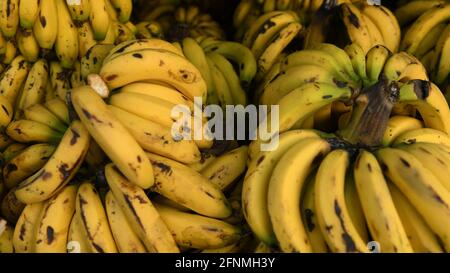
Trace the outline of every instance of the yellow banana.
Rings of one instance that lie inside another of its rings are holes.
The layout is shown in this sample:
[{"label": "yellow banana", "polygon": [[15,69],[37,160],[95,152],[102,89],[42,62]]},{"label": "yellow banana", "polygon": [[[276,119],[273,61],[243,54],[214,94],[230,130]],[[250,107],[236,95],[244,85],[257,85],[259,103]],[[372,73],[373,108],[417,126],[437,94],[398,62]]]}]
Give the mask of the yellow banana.
[{"label": "yellow banana", "polygon": [[[3,228],[1,233],[0,234],[0,253],[14,253],[13,238],[13,234],[14,230],[13,227],[10,226],[6,224],[4,224],[4,228]],[[3,219],[0,219],[0,221],[3,221]]]},{"label": "yellow banana", "polygon": [[72,20],[68,9],[64,0],[56,0],[56,5],[58,12],[58,31],[57,38],[55,44],[55,51],[60,61],[63,68],[71,69],[74,63],[78,57],[79,50],[78,37],[78,32],[76,27]]},{"label": "yellow banana", "polygon": [[27,61],[31,62],[35,62],[38,60],[40,52],[40,48],[38,43],[31,29],[20,28],[17,32],[16,36],[18,48],[20,52]]},{"label": "yellow banana", "polygon": [[0,111],[0,127],[3,129],[7,127],[13,119],[14,113],[13,107],[10,101],[4,96],[0,96],[0,104],[2,111]]},{"label": "yellow banana", "polygon": [[42,123],[59,132],[64,133],[67,129],[67,125],[62,121],[55,115],[44,106],[41,104],[36,104],[24,109],[24,116],[26,119]]},{"label": "yellow banana", "polygon": [[30,69],[30,65],[24,58],[24,57],[19,55],[15,58],[9,66],[7,70],[4,72],[0,81],[0,94],[6,97],[13,106],[20,91],[21,87],[27,76]]},{"label": "yellow banana", "polygon": [[387,127],[385,132],[383,136],[382,143],[383,146],[390,146],[394,140],[396,140],[398,136],[404,133],[409,131],[418,129],[423,128],[423,123],[419,120],[411,117],[405,116],[394,116],[389,119]]},{"label": "yellow banana", "polygon": [[42,123],[30,120],[22,119],[11,122],[6,129],[7,134],[13,139],[19,142],[27,143],[32,142],[36,142],[57,143],[59,142],[63,134]]},{"label": "yellow banana", "polygon": [[37,19],[39,11],[39,5],[40,1],[38,0],[31,0],[27,1],[20,1],[19,4],[19,22],[21,27],[24,28],[28,29],[32,29],[34,24]]},{"label": "yellow banana", "polygon": [[45,102],[45,107],[49,110],[55,115],[62,121],[66,124],[70,124],[69,115],[68,109],[66,104],[61,100],[59,98],[55,98]]},{"label": "yellow banana", "polygon": [[89,18],[91,11],[90,0],[70,1],[66,0],[67,6],[71,16],[72,20],[79,22],[84,22],[89,20]]},{"label": "yellow banana", "polygon": [[79,50],[78,55],[80,57],[84,57],[87,53],[90,48],[97,44],[97,42],[94,37],[94,34],[89,22],[84,22],[80,23],[74,22],[77,27],[78,39],[78,46]]},{"label": "yellow banana", "polygon": [[366,54],[374,44],[370,35],[367,23],[364,19],[360,10],[354,5],[350,3],[341,4],[340,8],[343,17],[343,21],[345,25],[350,39],[352,43],[355,43],[359,45]]},{"label": "yellow banana", "polygon": [[94,36],[96,40],[104,40],[106,36],[111,23],[110,17],[106,9],[106,5],[105,0],[90,0],[89,2],[91,10],[90,12],[89,19],[94,32]]},{"label": "yellow banana", "polygon": [[132,11],[133,5],[132,0],[111,0],[111,3],[117,11],[118,13],[118,18],[121,23],[125,23],[129,21]]},{"label": "yellow banana", "polygon": [[403,143],[408,144],[412,144],[417,142],[421,142],[432,143],[443,145],[450,147],[450,138],[447,133],[437,130],[429,128],[422,128],[414,130],[408,131],[401,134],[393,141],[392,145],[397,145]]},{"label": "yellow banana", "polygon": [[390,57],[391,53],[389,49],[382,45],[376,45],[369,50],[366,56],[366,74],[369,81],[369,85],[372,85],[378,82],[386,61]]},{"label": "yellow banana", "polygon": [[45,89],[47,84],[49,73],[49,69],[48,64],[45,59],[40,59],[32,65],[25,82],[21,93],[18,99],[17,108],[21,111],[35,104],[43,102],[45,97]]},{"label": "yellow banana", "polygon": [[417,0],[415,1],[408,1],[403,5],[402,5],[395,10],[395,15],[398,20],[399,24],[403,27],[410,23],[415,19],[420,16],[425,12],[437,6],[444,4],[446,2],[439,0]]},{"label": "yellow banana", "polygon": [[102,66],[104,60],[115,45],[109,44],[95,44],[88,49],[86,53],[82,56],[81,61],[81,75],[83,79],[87,79],[88,75],[93,74],[98,74]]},{"label": "yellow banana", "polygon": [[67,241],[67,249],[68,253],[90,253],[88,246],[87,238],[86,237],[83,230],[83,226],[81,224],[81,218],[76,215],[78,214],[74,214],[71,221],[69,228],[68,236]]},{"label": "yellow banana", "polygon": [[12,0],[8,1],[2,1],[1,5],[0,14],[0,27],[1,31],[5,37],[9,38],[13,37],[16,33],[19,25],[19,0]]},{"label": "yellow banana", "polygon": [[60,99],[64,101],[66,101],[67,93],[70,88],[70,86],[69,77],[66,69],[65,71],[60,62],[58,62],[54,61],[50,63],[50,82],[56,96]]},{"label": "yellow banana", "polygon": [[1,211],[2,217],[4,217],[7,221],[12,223],[16,223],[26,205],[19,200],[18,199],[15,194],[16,188],[13,188],[4,196],[2,201],[1,202]]},{"label": "yellow banana", "polygon": [[51,50],[53,47],[56,41],[58,33],[58,10],[56,6],[56,2],[53,0],[40,0],[39,11],[38,17],[34,24],[33,28],[33,32],[39,45],[41,48]]},{"label": "yellow banana", "polygon": [[28,204],[24,209],[17,222],[14,230],[13,241],[14,248],[16,253],[34,253],[35,251],[34,247],[35,247],[36,234],[39,223],[41,213],[44,207],[44,202],[37,202],[39,203]]},{"label": "yellow banana", "polygon": [[5,64],[10,65],[15,59],[18,54],[18,50],[16,41],[14,40],[16,39],[11,39],[6,42],[4,55],[2,59],[2,62]]}]

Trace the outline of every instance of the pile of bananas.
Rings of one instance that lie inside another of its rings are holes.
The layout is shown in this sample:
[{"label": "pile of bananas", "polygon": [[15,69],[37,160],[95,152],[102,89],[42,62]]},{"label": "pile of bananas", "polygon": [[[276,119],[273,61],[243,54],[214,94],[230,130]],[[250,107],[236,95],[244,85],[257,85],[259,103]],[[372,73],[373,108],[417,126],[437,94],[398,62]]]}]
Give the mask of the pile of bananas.
[{"label": "pile of bananas", "polygon": [[[214,17],[210,1],[157,0],[153,1],[109,0],[45,0],[21,1],[1,1],[0,10],[0,107],[0,175],[0,252],[36,253],[97,253],[190,252],[202,253],[277,252],[368,252],[373,240],[381,252],[450,252],[450,109],[446,98],[450,98],[449,36],[450,7],[447,1],[399,1],[394,8],[361,1],[238,0],[227,22],[235,32]],[[208,122],[214,118],[203,113],[204,107],[217,105],[224,110],[231,106],[252,104],[278,110],[275,120],[271,112],[259,117],[257,131],[272,129],[268,139],[216,140]],[[186,116],[180,121],[173,110],[181,110]],[[278,143],[267,151],[268,143]]]}]

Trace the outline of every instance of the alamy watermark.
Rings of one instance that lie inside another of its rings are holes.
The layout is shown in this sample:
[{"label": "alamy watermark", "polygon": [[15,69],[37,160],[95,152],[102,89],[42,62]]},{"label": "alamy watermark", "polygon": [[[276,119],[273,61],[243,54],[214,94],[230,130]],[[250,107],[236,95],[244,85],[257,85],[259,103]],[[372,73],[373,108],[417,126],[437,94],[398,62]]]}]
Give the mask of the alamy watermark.
[{"label": "alamy watermark", "polygon": [[[176,140],[257,140],[261,141],[261,151],[273,151],[278,147],[279,135],[279,105],[273,105],[269,106],[263,105],[248,105],[244,107],[243,105],[226,105],[224,109],[218,105],[208,105],[203,108],[202,97],[194,97],[194,104],[197,106],[193,110],[186,105],[177,105],[172,109],[171,116],[175,121],[172,127],[172,137]],[[204,123],[204,118],[208,118],[208,121]]]}]

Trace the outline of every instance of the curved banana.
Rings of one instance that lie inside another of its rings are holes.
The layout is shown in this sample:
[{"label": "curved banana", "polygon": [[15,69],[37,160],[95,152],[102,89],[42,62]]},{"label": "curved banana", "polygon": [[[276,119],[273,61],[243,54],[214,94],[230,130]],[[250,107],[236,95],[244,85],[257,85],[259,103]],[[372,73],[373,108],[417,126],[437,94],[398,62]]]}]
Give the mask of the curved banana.
[{"label": "curved banana", "polygon": [[84,126],[78,121],[74,121],[64,135],[55,151],[45,165],[36,173],[20,183],[15,193],[18,199],[27,204],[46,200],[54,195],[56,191],[64,187],[76,173],[82,162],[89,146],[90,135]]},{"label": "curved banana", "polygon": [[40,0],[31,0],[27,1],[20,1],[19,4],[19,23],[22,28],[31,29],[32,29],[34,24],[37,19],[39,11],[39,6]]},{"label": "curved banana", "polygon": [[2,111],[0,111],[0,127],[3,129],[9,125],[13,118],[14,114],[14,110],[12,105],[10,101],[4,96],[0,96],[0,104]]},{"label": "curved banana", "polygon": [[234,103],[230,88],[226,79],[217,66],[207,55],[206,61],[207,61],[213,82],[214,88],[214,94],[212,98],[207,98],[207,103],[211,103],[217,99],[217,103],[224,109],[226,108],[226,105],[234,105]]},{"label": "curved banana", "polygon": [[397,139],[399,135],[409,131],[419,129],[424,127],[421,121],[415,118],[407,116],[394,116],[389,119],[386,130],[383,136],[381,144],[386,147],[391,145],[393,141]]},{"label": "curved banana", "polygon": [[3,161],[4,159],[6,163],[7,162],[16,156],[26,148],[27,148],[27,145],[22,143],[13,143],[7,146],[2,153],[3,155]]},{"label": "curved banana", "polygon": [[64,133],[67,129],[67,125],[62,121],[42,104],[36,104],[24,109],[24,117],[29,120],[39,122],[48,126],[53,129],[62,133]]},{"label": "curved banana", "polygon": [[412,155],[405,151],[391,148],[384,148],[375,153],[382,167],[384,174],[396,185],[422,216],[436,235],[441,241],[444,248],[448,251],[450,250],[450,231],[447,227],[450,223],[450,194],[447,190],[430,170],[426,169],[422,163]]},{"label": "curved banana", "polygon": [[79,51],[78,36],[78,30],[73,22],[68,9],[64,0],[56,0],[56,5],[58,12],[58,31],[57,38],[55,44],[55,51],[60,61],[63,68],[71,69],[75,61],[77,60]]},{"label": "curved banana", "polygon": [[69,113],[68,108],[64,101],[58,98],[54,98],[54,99],[49,100],[44,103],[47,109],[49,110],[55,115],[62,121],[66,124],[70,124]]},{"label": "curved banana", "polygon": [[84,86],[73,90],[71,94],[71,100],[75,109],[81,120],[95,140],[108,156],[112,160],[131,182],[141,187],[146,189],[152,186],[154,182],[153,173],[151,165],[142,149],[126,129],[110,111],[105,103],[101,98],[93,89],[88,86]]},{"label": "curved banana", "polygon": [[4,36],[8,38],[9,38],[13,37],[16,33],[19,26],[19,19],[20,21],[19,14],[19,0],[11,0],[9,1],[2,1],[1,5],[0,14],[0,29]]},{"label": "curved banana", "polygon": [[60,62],[58,62],[54,61],[50,63],[50,80],[51,86],[56,96],[60,99],[64,101],[66,101],[67,97],[67,93],[70,88],[70,84],[68,74],[66,69],[65,71]]},{"label": "curved banana", "polygon": [[354,5],[350,3],[340,5],[340,10],[342,13],[343,21],[346,27],[347,32],[352,43],[355,43],[359,45],[366,54],[374,44],[369,32],[368,28],[367,23],[364,19],[361,11]]},{"label": "curved banana", "polygon": [[35,245],[37,229],[40,224],[39,220],[40,220],[41,213],[45,205],[45,202],[40,202],[27,205],[22,212],[17,222],[14,230],[13,241],[14,249],[16,253],[35,253],[35,248],[34,250]]},{"label": "curved banana", "polygon": [[98,74],[100,71],[105,58],[110,53],[114,46],[115,45],[109,44],[95,44],[88,49],[86,53],[82,56],[81,61],[81,75],[83,79],[87,79],[88,75],[93,74]]},{"label": "curved banana", "polygon": [[82,233],[87,239],[87,247],[91,253],[116,253],[117,251],[116,245],[113,238],[104,207],[100,198],[99,194],[93,185],[93,184],[89,182],[83,182],[79,187],[76,196],[76,216],[79,217],[83,232]]},{"label": "curved banana", "polygon": [[249,148],[249,154],[250,160],[244,181],[242,193],[242,203],[246,204],[243,208],[244,215],[248,224],[259,240],[271,246],[276,246],[276,239],[272,227],[267,207],[267,199],[270,177],[277,163],[291,146],[303,139],[310,138],[317,138],[318,136],[314,131],[306,130],[293,130],[280,135],[278,147],[272,151],[266,151],[256,152],[259,147],[255,147],[258,142],[254,141]]},{"label": "curved banana", "polygon": [[77,23],[76,21],[74,22],[77,28],[78,38],[78,50],[79,48],[78,56],[80,57],[84,57],[87,53],[90,48],[97,44],[97,42],[95,39],[94,34],[89,22],[87,22]]},{"label": "curved banana", "polygon": [[7,134],[13,139],[19,142],[26,143],[34,142],[57,143],[61,140],[63,133],[57,131],[45,124],[30,120],[22,119],[11,122],[6,129]]},{"label": "curved banana", "polygon": [[367,84],[372,85],[378,82],[386,62],[391,55],[391,51],[386,47],[382,45],[376,45],[370,49],[367,53],[366,58],[366,74],[370,82]]},{"label": "curved banana", "polygon": [[311,170],[315,168],[316,160],[328,153],[330,146],[326,141],[318,138],[310,138],[298,142],[289,149],[280,159],[273,171],[270,179],[268,191],[268,210],[275,235],[283,252],[312,252],[312,248],[302,221],[300,208],[298,204],[302,193],[305,181]]},{"label": "curved banana", "polygon": [[132,11],[133,5],[132,0],[111,0],[111,3],[118,13],[118,18],[121,23],[125,23],[129,21]]},{"label": "curved banana", "polygon": [[399,23],[402,27],[410,23],[415,19],[422,15],[425,12],[437,6],[441,5],[445,3],[445,1],[437,0],[417,0],[413,1],[407,1],[402,5],[395,10],[395,15]]},{"label": "curved banana", "polygon": [[330,248],[333,252],[368,252],[366,244],[358,233],[356,228],[351,219],[346,203],[344,195],[345,173],[349,163],[349,155],[347,151],[343,150],[334,150],[325,157],[320,166],[317,172],[315,185],[316,197],[316,206],[319,225]]},{"label": "curved banana", "polygon": [[2,201],[1,202],[1,211],[2,217],[4,217],[7,221],[12,223],[16,223],[26,205],[19,200],[18,199],[15,194],[16,188],[13,188],[4,196]]},{"label": "curved banana", "polygon": [[17,32],[16,36],[16,40],[18,48],[23,57],[29,62],[35,62],[38,60],[40,52],[40,48],[38,43],[31,29],[20,28]]},{"label": "curved banana", "polygon": [[66,0],[67,6],[71,16],[72,20],[79,22],[85,22],[89,20],[89,18],[91,11],[90,0],[70,1]]},{"label": "curved banana", "polygon": [[81,221],[80,217],[78,217],[76,213],[72,216],[72,220],[70,224],[69,229],[67,241],[67,252],[70,253],[90,253],[90,251],[88,247],[88,244],[87,239],[84,233],[83,226],[81,225]]},{"label": "curved banana", "polygon": [[354,165],[354,174],[357,190],[364,212],[365,217],[368,224],[369,229],[374,240],[380,243],[380,252],[397,252],[404,253],[413,251],[400,218],[397,212],[388,188],[387,184],[380,166],[375,156],[369,152],[365,151],[361,151]]},{"label": "curved banana", "polygon": [[398,145],[402,143],[408,144],[412,144],[417,142],[421,142],[432,143],[443,145],[450,147],[450,138],[447,133],[435,129],[427,128],[422,128],[414,130],[407,131],[399,135],[392,143],[393,146]]},{"label": "curved banana", "polygon": [[153,190],[170,199],[200,214],[215,218],[226,218],[231,215],[231,208],[228,201],[218,187],[210,182],[203,176],[184,165],[175,161],[153,154],[147,154],[153,166],[155,177],[155,184]]},{"label": "curved banana", "polygon": [[368,81],[367,71],[366,66],[366,55],[362,48],[357,44],[356,43],[352,43],[352,44],[347,45],[344,49],[350,58],[353,66],[354,70],[360,78],[364,81]]},{"label": "curved banana", "polygon": [[18,51],[17,44],[14,38],[9,40],[8,39],[5,46],[5,50],[4,55],[2,59],[3,64],[5,64],[10,65],[17,56],[18,55]]},{"label": "curved banana", "polygon": [[47,61],[43,59],[40,59],[32,65],[25,82],[21,93],[18,99],[17,108],[22,111],[27,108],[35,104],[43,102],[45,95],[45,90],[47,83],[49,75],[49,69]]},{"label": "curved banana", "polygon": [[94,32],[94,36],[96,40],[104,40],[110,27],[111,21],[110,17],[107,11],[106,6],[105,0],[89,0],[90,8],[91,10],[89,16],[89,20]]},{"label": "curved banana", "polygon": [[12,62],[8,67],[3,73],[0,82],[0,94],[4,96],[9,100],[12,105],[14,105],[17,97],[20,92],[21,87],[25,80],[27,76],[30,69],[30,64],[25,60],[23,56],[19,55],[20,56],[15,57]]},{"label": "curved banana", "polygon": [[66,253],[67,249],[67,242],[69,227],[75,211],[75,202],[78,185],[68,185],[61,189],[61,191],[44,203],[40,216],[37,221],[35,240],[33,247],[36,253]]},{"label": "curved banana", "polygon": [[120,206],[111,191],[108,191],[105,198],[105,207],[108,218],[108,221],[118,249],[120,253],[144,253],[148,251],[145,248],[145,247],[136,234],[133,230]]},{"label": "curved banana", "polygon": [[[0,253],[14,253],[13,238],[14,229],[10,226],[5,223],[5,225],[2,232],[0,234]],[[2,222],[3,220],[4,219],[0,219]]]},{"label": "curved banana", "polygon": [[151,202],[148,198],[143,190],[128,181],[122,176],[117,168],[112,164],[108,164],[105,168],[105,173],[108,184],[115,198],[126,217],[132,229],[138,236],[149,252],[180,252],[171,234],[166,225]]},{"label": "curved banana", "polygon": [[58,33],[58,12],[55,0],[40,0],[39,11],[38,17],[34,24],[33,28],[33,32],[39,45],[41,48],[51,50],[53,47],[56,41]]}]

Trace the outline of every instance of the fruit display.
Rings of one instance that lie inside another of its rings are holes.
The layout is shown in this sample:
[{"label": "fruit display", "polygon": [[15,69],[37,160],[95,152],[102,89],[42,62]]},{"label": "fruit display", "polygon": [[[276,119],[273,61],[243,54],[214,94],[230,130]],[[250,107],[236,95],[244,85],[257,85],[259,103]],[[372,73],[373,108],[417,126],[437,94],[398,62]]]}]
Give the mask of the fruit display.
[{"label": "fruit display", "polygon": [[450,2],[443,0],[382,2],[351,0],[255,0],[213,1],[191,0],[32,0],[11,0],[0,3],[0,253],[363,253],[376,251],[385,253],[450,252],[450,59]]}]

